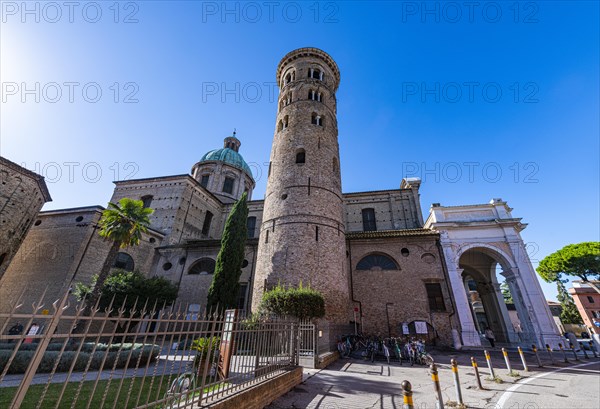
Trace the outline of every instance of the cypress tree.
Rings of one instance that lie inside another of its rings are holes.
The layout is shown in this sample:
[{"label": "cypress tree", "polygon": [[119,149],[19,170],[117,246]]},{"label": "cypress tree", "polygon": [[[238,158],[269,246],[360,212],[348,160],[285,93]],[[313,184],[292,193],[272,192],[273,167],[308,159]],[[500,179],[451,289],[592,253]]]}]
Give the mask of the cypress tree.
[{"label": "cypress tree", "polygon": [[235,203],[227,219],[221,242],[221,247],[218,254],[212,282],[208,292],[207,309],[214,310],[218,307],[220,310],[237,307],[237,300],[239,289],[239,279],[241,275],[241,270],[245,252],[245,246],[247,235],[247,219],[248,215],[247,196],[245,192],[240,199]]},{"label": "cypress tree", "polygon": [[561,321],[565,324],[583,324],[583,321],[575,303],[572,297],[568,292],[563,282],[561,281],[557,281],[558,294],[557,298],[560,303],[562,307],[562,311],[560,317]]}]

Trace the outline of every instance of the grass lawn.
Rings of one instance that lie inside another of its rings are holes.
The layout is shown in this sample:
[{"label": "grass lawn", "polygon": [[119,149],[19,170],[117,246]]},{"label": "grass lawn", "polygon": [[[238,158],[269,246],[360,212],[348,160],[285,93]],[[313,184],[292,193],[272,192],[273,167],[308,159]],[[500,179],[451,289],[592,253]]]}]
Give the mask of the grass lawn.
[{"label": "grass lawn", "polygon": [[[151,402],[163,398],[170,383],[174,378],[169,379],[166,375],[159,390],[160,377],[156,378],[151,389],[150,385],[151,379],[146,379],[142,385],[142,378],[125,378],[119,392],[120,379],[113,380],[109,385],[107,380],[99,380],[95,393],[91,397],[94,381],[87,381],[83,383],[75,408],[86,408],[89,402],[91,408],[99,408],[106,392],[104,407],[112,408],[115,401],[117,409],[134,408],[138,395],[141,391],[140,405],[145,403],[147,399]],[[21,409],[32,409],[36,407],[46,385],[33,385],[29,388]],[[64,384],[50,384],[40,408],[51,408],[55,407]],[[70,408],[79,387],[79,382],[73,382],[68,384],[60,404],[59,408]],[[0,388],[0,408],[8,408],[17,389],[15,386],[8,388]],[[130,386],[132,390],[127,407],[125,404]]]}]

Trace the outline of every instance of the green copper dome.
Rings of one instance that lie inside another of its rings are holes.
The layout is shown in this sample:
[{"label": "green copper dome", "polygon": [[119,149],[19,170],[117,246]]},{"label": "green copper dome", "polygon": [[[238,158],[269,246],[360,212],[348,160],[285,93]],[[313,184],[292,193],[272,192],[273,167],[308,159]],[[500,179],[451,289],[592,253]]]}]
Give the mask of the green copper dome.
[{"label": "green copper dome", "polygon": [[244,170],[249,176],[253,178],[252,172],[250,168],[243,158],[242,155],[237,152],[241,143],[234,137],[229,137],[225,139],[225,147],[223,148],[210,151],[201,158],[200,163],[210,161],[221,161],[239,169]]}]

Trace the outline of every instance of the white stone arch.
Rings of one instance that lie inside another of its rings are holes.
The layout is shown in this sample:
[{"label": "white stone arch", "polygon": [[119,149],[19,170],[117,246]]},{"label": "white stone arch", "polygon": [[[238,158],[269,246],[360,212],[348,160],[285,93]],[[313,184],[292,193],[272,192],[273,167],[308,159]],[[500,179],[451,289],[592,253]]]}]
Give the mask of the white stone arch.
[{"label": "white stone arch", "polygon": [[[506,252],[499,248],[495,246],[485,243],[472,243],[470,244],[461,245],[456,253],[453,261],[455,265],[459,265],[460,258],[464,255],[463,254],[472,249],[482,249],[484,254],[486,254],[497,261],[503,268],[503,270],[509,271],[517,267],[514,261],[513,257],[509,256]],[[498,256],[501,260],[496,260],[498,259],[494,256]]]},{"label": "white stone arch", "polygon": [[[482,345],[471,313],[470,302],[462,280],[464,270],[460,265],[460,261],[466,253],[472,250],[488,257],[498,264],[491,263],[489,273],[495,276],[497,264],[502,267],[502,275],[506,278],[522,327],[517,336],[511,336],[510,343],[526,346],[534,343],[541,347],[547,343],[555,347],[561,339],[547,304],[535,271],[527,255],[521,233],[526,226],[520,219],[512,216],[512,210],[504,200],[496,198],[485,204],[450,206],[432,205],[425,227],[440,231],[440,242],[448,270],[448,277],[451,285],[457,311],[457,317],[460,322],[460,341],[455,337],[455,345]],[[500,285],[492,279],[487,283],[495,288]],[[469,264],[463,260],[463,267]],[[483,269],[488,268],[483,263]],[[497,305],[502,309],[503,305]]]}]

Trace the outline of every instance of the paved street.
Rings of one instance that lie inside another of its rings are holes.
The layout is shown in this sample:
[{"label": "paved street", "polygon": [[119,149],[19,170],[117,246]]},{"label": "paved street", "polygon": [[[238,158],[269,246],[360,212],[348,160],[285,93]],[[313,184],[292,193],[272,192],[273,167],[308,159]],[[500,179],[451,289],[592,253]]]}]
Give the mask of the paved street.
[{"label": "paved street", "polygon": [[[449,360],[453,357],[458,360],[463,399],[467,408],[508,408],[512,409],[559,408],[599,408],[600,397],[600,359],[592,358],[587,360],[581,357],[579,362],[550,364],[549,359],[543,354],[544,368],[538,368],[532,355],[527,356],[530,372],[525,372],[516,352],[510,352],[512,368],[520,376],[509,376],[500,351],[492,351],[492,359],[496,376],[502,379],[502,383],[491,381],[482,351],[449,355],[433,354],[439,365],[439,378],[446,407],[458,407]],[[404,379],[412,383],[415,409],[435,408],[436,399],[430,375],[427,368],[422,366],[401,366],[397,363],[377,362],[373,363],[354,359],[340,359],[325,370],[306,370],[304,382],[274,402],[268,409],[307,408],[336,409],[401,408],[403,402],[401,384]],[[477,358],[484,390],[479,390],[476,384],[474,372],[470,364],[471,354]]]}]

